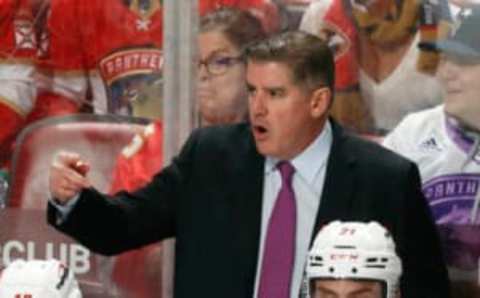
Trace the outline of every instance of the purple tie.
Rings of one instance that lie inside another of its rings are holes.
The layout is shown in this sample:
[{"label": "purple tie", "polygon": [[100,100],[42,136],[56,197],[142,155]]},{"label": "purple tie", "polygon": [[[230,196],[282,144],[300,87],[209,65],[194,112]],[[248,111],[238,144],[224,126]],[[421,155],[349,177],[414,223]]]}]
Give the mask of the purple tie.
[{"label": "purple tie", "polygon": [[295,248],[296,216],[296,205],[294,192],[292,186],[292,178],[295,171],[294,167],[288,162],[283,161],[276,164],[279,170],[282,178],[282,185],[270,218],[264,248],[264,252],[259,287],[258,298],[286,298],[290,297],[290,291],[292,275],[294,263]]}]

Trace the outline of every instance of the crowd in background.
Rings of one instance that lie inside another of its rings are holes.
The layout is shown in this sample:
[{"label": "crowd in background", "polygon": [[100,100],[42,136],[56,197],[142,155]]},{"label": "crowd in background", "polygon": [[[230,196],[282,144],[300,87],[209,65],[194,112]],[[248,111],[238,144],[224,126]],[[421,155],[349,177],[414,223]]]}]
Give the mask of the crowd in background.
[{"label": "crowd in background", "polygon": [[[438,226],[456,297],[476,297],[480,292],[479,277],[480,251],[478,210],[480,203],[480,86],[477,82],[480,59],[480,35],[475,32],[480,22],[480,14],[473,0],[440,1],[428,0],[385,0],[379,1],[333,0],[291,1],[271,0],[199,0],[201,20],[198,41],[198,68],[196,97],[201,126],[242,122],[247,120],[247,89],[244,83],[245,69],[242,58],[243,46],[274,32],[290,29],[300,29],[325,39],[335,54],[336,71],[334,97],[331,116],[349,130],[376,141],[416,162],[420,170],[423,190]],[[0,197],[8,186],[16,137],[28,126],[49,117],[82,113],[123,115],[149,118],[153,123],[140,131],[118,157],[109,156],[117,161],[110,190],[132,189],[144,184],[163,166],[162,151],[162,106],[163,28],[163,11],[161,1],[149,0],[0,0]],[[256,21],[241,19],[247,16],[208,14],[226,6],[248,11]],[[141,267],[137,272],[157,278],[158,271]],[[136,255],[143,260],[149,254],[159,254],[160,247]],[[135,287],[124,291],[148,291],[148,284]],[[116,278],[124,281],[129,279],[117,271]]]}]

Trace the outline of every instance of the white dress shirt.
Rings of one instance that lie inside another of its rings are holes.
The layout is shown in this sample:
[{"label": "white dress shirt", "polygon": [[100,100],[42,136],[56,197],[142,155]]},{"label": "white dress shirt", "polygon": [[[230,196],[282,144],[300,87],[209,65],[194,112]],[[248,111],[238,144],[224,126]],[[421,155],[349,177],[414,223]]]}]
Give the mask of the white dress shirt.
[{"label": "white dress shirt", "polygon": [[[301,153],[290,161],[295,169],[293,180],[293,187],[297,204],[297,215],[295,257],[292,279],[290,297],[294,298],[298,297],[304,273],[310,241],[323,189],[328,158],[333,140],[331,125],[328,120],[321,134]],[[270,157],[266,157],[264,176],[263,201],[260,244],[256,274],[255,285],[255,293],[254,297],[258,297],[258,289],[264,250],[264,245],[268,224],[277,195],[281,187],[281,177],[276,165],[280,160]]]}]

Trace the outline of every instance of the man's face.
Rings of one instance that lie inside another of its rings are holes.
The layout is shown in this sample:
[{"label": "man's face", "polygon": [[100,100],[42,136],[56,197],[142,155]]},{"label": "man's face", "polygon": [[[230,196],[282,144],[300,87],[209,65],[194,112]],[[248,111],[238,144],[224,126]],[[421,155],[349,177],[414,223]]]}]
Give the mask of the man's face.
[{"label": "man's face", "polygon": [[312,286],[312,298],[383,298],[382,290],[382,286],[379,282],[371,281],[363,281],[341,280],[314,280]]},{"label": "man's face", "polygon": [[[330,95],[328,88],[321,88],[314,91],[309,90],[301,84],[293,82],[291,71],[286,64],[277,62],[261,62],[249,61],[247,65],[247,85],[249,93],[249,115],[257,148],[261,154],[285,160],[291,159],[303,151],[316,137],[322,131]],[[320,99],[314,95],[321,93]]]},{"label": "man's face", "polygon": [[480,86],[478,79],[480,76],[480,63],[473,63],[456,58],[452,56],[443,56],[439,66],[438,75],[444,88],[445,96],[444,100],[446,113],[457,119],[463,124],[475,129],[480,129]]},{"label": "man's face", "polygon": [[199,55],[200,65],[198,71],[197,93],[203,125],[236,122],[243,120],[247,112],[247,94],[244,82],[245,80],[245,65],[239,60],[240,53],[239,49],[228,40],[222,32],[218,31],[210,31],[199,34],[198,40],[199,44]]}]

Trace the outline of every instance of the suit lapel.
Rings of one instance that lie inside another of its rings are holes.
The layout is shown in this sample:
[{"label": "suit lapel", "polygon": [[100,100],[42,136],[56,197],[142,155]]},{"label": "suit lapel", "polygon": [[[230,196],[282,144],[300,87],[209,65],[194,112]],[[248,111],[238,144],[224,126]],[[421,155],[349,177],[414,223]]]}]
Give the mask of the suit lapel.
[{"label": "suit lapel", "polygon": [[315,223],[314,232],[311,239],[312,242],[319,229],[325,224],[334,219],[346,219],[351,212],[352,202],[352,195],[354,187],[354,172],[355,158],[349,151],[346,137],[342,128],[332,120],[333,143],[328,161],[324,186],[321,198],[320,204]]}]

